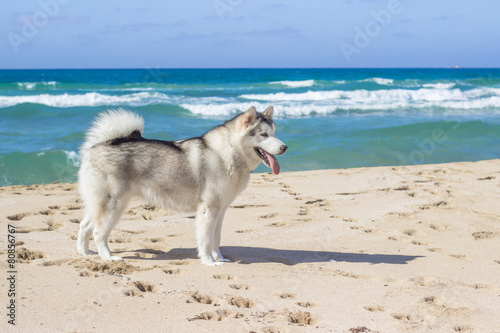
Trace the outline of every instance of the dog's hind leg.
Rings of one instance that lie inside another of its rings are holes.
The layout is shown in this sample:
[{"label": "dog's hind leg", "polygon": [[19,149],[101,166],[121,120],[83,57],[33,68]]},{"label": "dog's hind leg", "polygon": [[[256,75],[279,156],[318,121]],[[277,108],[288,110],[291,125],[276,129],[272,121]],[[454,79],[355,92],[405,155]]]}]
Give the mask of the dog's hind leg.
[{"label": "dog's hind leg", "polygon": [[219,248],[221,239],[221,233],[222,225],[226,209],[224,209],[220,211],[217,221],[217,224],[215,229],[214,240],[212,251],[212,255],[215,261],[220,262],[231,262],[231,260],[224,257],[221,253]]},{"label": "dog's hind leg", "polygon": [[100,214],[96,217],[95,226],[93,233],[96,246],[100,257],[104,260],[119,261],[124,260],[120,257],[112,255],[107,243],[109,235],[114,227],[118,222],[128,202],[129,197],[124,195],[118,198],[114,197],[109,198],[105,204],[101,208]]},{"label": "dog's hind leg", "polygon": [[203,264],[212,266],[222,264],[222,262],[215,261],[212,255],[212,251],[214,247],[215,235],[215,231],[217,226],[218,218],[220,214],[220,209],[212,207],[209,207],[203,203],[198,208],[196,219],[196,233],[198,248],[198,256]]},{"label": "dog's hind leg", "polygon": [[91,254],[89,250],[89,243],[92,232],[94,227],[94,223],[93,219],[91,215],[87,213],[84,218],[80,223],[80,227],[78,239],[77,243],[77,247],[78,253],[85,256]]}]

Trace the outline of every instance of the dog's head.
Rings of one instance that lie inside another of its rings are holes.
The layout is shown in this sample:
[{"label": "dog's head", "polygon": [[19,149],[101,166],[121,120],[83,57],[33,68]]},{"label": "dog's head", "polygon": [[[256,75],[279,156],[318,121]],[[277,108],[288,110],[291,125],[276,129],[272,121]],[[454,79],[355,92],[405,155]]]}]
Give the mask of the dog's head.
[{"label": "dog's head", "polygon": [[251,107],[243,114],[239,117],[238,128],[243,137],[243,142],[244,146],[249,148],[248,154],[250,159],[262,162],[273,170],[273,174],[280,174],[280,167],[275,155],[281,155],[285,153],[288,147],[276,137],[276,130],[273,118],[274,109],[271,105],[262,113],[257,112],[255,108]]}]

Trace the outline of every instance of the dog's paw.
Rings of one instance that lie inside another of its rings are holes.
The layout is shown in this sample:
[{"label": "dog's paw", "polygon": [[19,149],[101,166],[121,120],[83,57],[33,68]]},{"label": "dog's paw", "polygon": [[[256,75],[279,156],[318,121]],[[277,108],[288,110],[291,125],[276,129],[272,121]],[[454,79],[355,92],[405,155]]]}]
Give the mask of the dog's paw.
[{"label": "dog's paw", "polygon": [[232,262],[231,260],[226,258],[219,252],[213,252],[213,257],[216,262]]},{"label": "dog's paw", "polygon": [[95,252],[88,250],[84,250],[78,249],[78,253],[83,256],[87,256],[91,255],[96,254]]},{"label": "dog's paw", "polygon": [[219,257],[214,259],[216,260],[214,261],[221,263],[231,262],[233,261],[224,257]]},{"label": "dog's paw", "polygon": [[209,266],[216,266],[224,264],[224,262],[218,261],[216,261],[212,258],[202,258],[201,261],[202,264]]},{"label": "dog's paw", "polygon": [[122,258],[118,256],[100,256],[102,260],[109,261],[123,261],[123,258]]}]

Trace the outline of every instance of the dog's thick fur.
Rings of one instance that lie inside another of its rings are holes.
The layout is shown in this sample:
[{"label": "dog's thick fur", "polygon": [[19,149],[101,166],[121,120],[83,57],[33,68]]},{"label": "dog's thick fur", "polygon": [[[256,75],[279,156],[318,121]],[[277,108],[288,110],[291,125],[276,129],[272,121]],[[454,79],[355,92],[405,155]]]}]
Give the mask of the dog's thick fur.
[{"label": "dog's thick fur", "polygon": [[144,126],[143,118],[131,112],[120,110],[101,113],[88,132],[86,140],[81,149],[82,162],[79,174],[79,189],[87,212],[81,223],[77,245],[78,252],[83,255],[90,255],[89,242],[92,232],[99,256],[105,260],[123,260],[112,255],[107,244],[108,237],[122,214],[132,196],[141,196],[152,204],[181,212],[196,212],[196,235],[198,246],[198,255],[203,264],[214,265],[229,261],[221,255],[219,248],[222,223],[226,209],[247,184],[252,171],[262,162],[271,167],[275,174],[279,173],[279,165],[274,155],[282,155],[288,148],[276,137],[273,119],[273,108],[269,107],[264,113],[257,113],[254,107],[199,137],[178,141],[149,140],[142,137]]}]

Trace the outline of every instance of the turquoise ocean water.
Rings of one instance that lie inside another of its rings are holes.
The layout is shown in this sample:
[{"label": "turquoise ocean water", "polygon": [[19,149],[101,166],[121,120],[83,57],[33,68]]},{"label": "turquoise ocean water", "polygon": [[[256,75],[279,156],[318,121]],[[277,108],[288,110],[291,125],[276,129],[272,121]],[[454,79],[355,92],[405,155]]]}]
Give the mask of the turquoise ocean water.
[{"label": "turquoise ocean water", "polygon": [[[500,158],[500,69],[137,69],[133,70],[0,70],[0,186],[19,184],[50,183],[56,181],[75,182],[80,159],[78,151],[84,137],[84,133],[97,113],[107,109],[120,107],[140,113],[146,120],[145,138],[172,140],[201,135],[212,127],[253,105],[262,112],[269,104],[274,106],[279,137],[289,146],[288,152],[279,158],[282,171],[378,166],[422,164]],[[266,167],[260,166],[256,172],[269,171]]]}]

